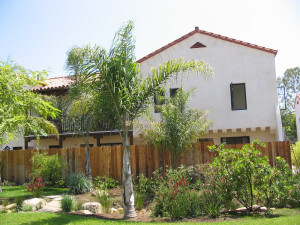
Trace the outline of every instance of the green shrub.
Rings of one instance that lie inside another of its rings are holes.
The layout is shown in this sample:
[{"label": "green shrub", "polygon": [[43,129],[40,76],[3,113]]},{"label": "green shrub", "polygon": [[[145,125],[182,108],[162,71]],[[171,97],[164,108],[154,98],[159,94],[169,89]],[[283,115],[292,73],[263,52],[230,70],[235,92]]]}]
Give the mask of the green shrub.
[{"label": "green shrub", "polygon": [[300,173],[298,174],[293,174],[292,177],[292,185],[289,198],[288,199],[288,204],[294,208],[299,208],[300,206]]},{"label": "green shrub", "polygon": [[292,165],[296,167],[295,168],[300,172],[300,141],[297,142],[293,145],[292,146],[291,153]]},{"label": "green shrub", "polygon": [[77,206],[77,204],[76,200],[73,196],[65,195],[62,198],[61,203],[61,207],[64,212],[70,212],[76,210]]},{"label": "green shrub", "polygon": [[110,189],[118,187],[118,181],[112,178],[110,178],[106,176],[96,176],[98,177],[94,178],[94,184],[96,188],[103,190]]},{"label": "green shrub", "polygon": [[37,177],[41,177],[45,182],[47,184],[51,186],[53,186],[62,179],[62,171],[65,167],[65,165],[62,161],[58,154],[52,155],[50,156],[46,154],[48,153],[41,153],[37,152],[31,159],[33,164],[32,172],[32,176],[33,178]]},{"label": "green shrub", "polygon": [[69,188],[69,193],[74,194],[83,194],[91,191],[92,187],[92,183],[90,179],[83,174],[81,173],[72,173],[74,174],[70,174],[68,178],[66,183]]},{"label": "green shrub", "polygon": [[142,174],[140,174],[137,178],[134,183],[135,202],[135,207],[140,210],[141,209],[149,202],[153,200],[154,196],[154,189],[155,185],[153,180],[146,177]]},{"label": "green shrub", "polygon": [[200,215],[202,211],[200,203],[197,192],[193,190],[193,185],[190,184],[189,178],[185,178],[186,170],[182,166],[177,169],[169,169],[167,168],[165,173],[159,176],[159,171],[155,171],[155,181],[157,184],[155,191],[155,198],[154,200],[156,204],[154,211],[154,216],[170,216],[172,220],[177,220],[185,218],[191,218]]},{"label": "green shrub", "polygon": [[107,188],[106,190],[98,190],[97,192],[97,196],[99,199],[99,201],[102,206],[105,213],[109,213],[109,210],[112,203],[112,201],[109,197],[109,193]]},{"label": "green shrub", "polygon": [[3,201],[2,199],[2,204],[3,206],[7,206],[9,204],[9,200],[8,199],[4,199]]},{"label": "green shrub", "polygon": [[286,205],[291,188],[291,171],[286,163],[282,158],[278,157],[276,163],[276,167],[270,167],[268,157],[261,157],[261,149],[256,149],[263,146],[261,143],[255,142],[252,144],[243,146],[242,149],[224,149],[224,144],[217,148],[213,146],[209,148],[213,151],[217,151],[218,155],[212,164],[212,168],[217,171],[220,177],[223,181],[223,183],[219,183],[219,188],[222,189],[225,207],[234,198],[244,206],[249,212],[253,212],[253,205],[256,203],[261,204],[267,207],[267,213],[271,207],[275,205],[280,206]]},{"label": "green shrub", "polygon": [[33,209],[33,207],[29,205],[23,205],[22,207],[22,211],[27,212],[31,212]]},{"label": "green shrub", "polygon": [[207,166],[203,171],[203,180],[201,180],[205,182],[199,184],[200,194],[200,201],[201,207],[203,211],[203,214],[207,215],[212,218],[216,218],[220,215],[221,211],[224,207],[228,209],[231,204],[233,197],[231,193],[228,189],[229,187],[225,181],[224,177],[220,176],[219,169],[211,167],[212,166]]},{"label": "green shrub", "polygon": [[215,158],[212,166],[217,169],[219,169],[220,174],[225,180],[228,185],[228,189],[233,196],[245,207],[247,208],[249,212],[253,211],[253,206],[255,203],[256,198],[257,200],[258,186],[254,185],[256,179],[260,177],[261,168],[264,168],[268,166],[268,160],[265,156],[264,158],[260,157],[261,151],[256,149],[254,144],[260,144],[258,143],[248,145],[244,145],[241,149],[224,149],[224,144],[217,148],[213,146],[209,149],[218,152],[218,157]]},{"label": "green shrub", "polygon": [[23,210],[23,199],[21,198],[16,198],[14,202],[15,202],[16,206],[15,208],[16,212],[19,212]]}]

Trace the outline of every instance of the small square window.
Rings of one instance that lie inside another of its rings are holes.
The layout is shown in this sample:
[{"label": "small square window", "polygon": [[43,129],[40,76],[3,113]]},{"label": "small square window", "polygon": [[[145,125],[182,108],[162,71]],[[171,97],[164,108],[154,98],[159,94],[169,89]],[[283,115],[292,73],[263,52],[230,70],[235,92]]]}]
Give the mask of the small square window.
[{"label": "small square window", "polygon": [[174,97],[179,89],[180,88],[170,88],[170,97]]},{"label": "small square window", "polygon": [[231,96],[231,104],[232,110],[243,110],[247,109],[246,93],[245,84],[246,83],[232,84],[231,82],[230,86]]}]

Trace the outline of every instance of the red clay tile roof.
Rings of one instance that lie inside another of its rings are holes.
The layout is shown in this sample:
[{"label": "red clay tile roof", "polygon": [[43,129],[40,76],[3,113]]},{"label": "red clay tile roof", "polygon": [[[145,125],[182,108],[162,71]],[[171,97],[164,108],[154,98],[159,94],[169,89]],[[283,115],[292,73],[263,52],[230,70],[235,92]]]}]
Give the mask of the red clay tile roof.
[{"label": "red clay tile roof", "polygon": [[202,34],[216,38],[226,41],[241,45],[255,49],[263,51],[274,54],[275,57],[277,53],[277,50],[275,50],[268,48],[260,46],[246,42],[238,40],[224,36],[217,34],[201,30],[197,27],[193,31],[179,38],[172,42],[153,52],[138,60],[136,61],[139,63],[141,63],[146,60],[157,54],[158,54],[176,44],[184,40],[197,33]]},{"label": "red clay tile roof", "polygon": [[67,89],[70,85],[72,82],[72,81],[69,75],[64,77],[56,77],[47,79],[43,82],[42,86],[35,88],[32,90],[39,91],[51,90],[62,89]]}]

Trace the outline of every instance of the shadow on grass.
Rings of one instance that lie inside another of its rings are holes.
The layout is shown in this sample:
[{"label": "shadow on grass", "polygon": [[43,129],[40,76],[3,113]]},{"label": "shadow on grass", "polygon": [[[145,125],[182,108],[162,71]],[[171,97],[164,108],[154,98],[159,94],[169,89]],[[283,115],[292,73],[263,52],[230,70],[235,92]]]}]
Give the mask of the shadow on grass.
[{"label": "shadow on grass", "polygon": [[90,215],[76,215],[72,214],[56,213],[51,213],[47,215],[51,215],[49,217],[41,218],[38,217],[34,220],[32,220],[29,222],[18,223],[21,225],[28,225],[53,224],[57,225],[72,224],[74,223],[79,224],[95,224],[99,223],[108,224],[133,224],[134,222],[122,220],[112,220],[102,219],[101,217]]}]

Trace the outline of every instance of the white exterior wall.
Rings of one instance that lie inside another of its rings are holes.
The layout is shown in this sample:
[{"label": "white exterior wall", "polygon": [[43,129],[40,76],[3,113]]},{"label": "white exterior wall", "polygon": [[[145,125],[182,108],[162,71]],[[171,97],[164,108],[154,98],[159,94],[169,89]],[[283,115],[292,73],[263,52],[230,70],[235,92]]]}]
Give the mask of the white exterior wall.
[{"label": "white exterior wall", "polygon": [[300,99],[298,98],[296,98],[295,105],[296,118],[297,134],[297,140],[300,141]]},{"label": "white exterior wall", "polygon": [[[196,33],[190,37],[141,63],[141,69],[143,73],[147,75],[151,70],[151,68],[159,65],[168,60],[182,57],[185,60],[202,60],[210,64],[214,72],[213,78],[205,78],[198,76],[194,73],[190,73],[188,78],[180,76],[180,80],[170,82],[170,87],[180,87],[182,82],[183,89],[186,91],[196,86],[197,90],[191,100],[191,107],[197,108],[210,111],[208,116],[213,122],[210,131],[216,134],[215,142],[218,143],[217,134],[223,133],[226,137],[227,129],[231,129],[231,133],[236,133],[236,136],[247,136],[245,132],[247,128],[254,132],[261,130],[268,133],[268,138],[265,138],[266,134],[260,136],[261,141],[281,139],[279,134],[282,130],[279,131],[276,119],[277,94],[275,68],[275,62],[273,54],[225,41],[202,34]],[[232,111],[231,106],[230,83],[245,83],[246,88],[247,110],[240,110]],[[198,41],[207,46],[204,48],[189,48]],[[241,129],[242,135],[236,132],[237,129]]]}]

